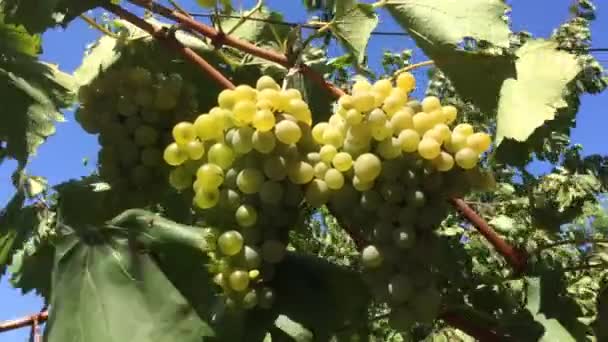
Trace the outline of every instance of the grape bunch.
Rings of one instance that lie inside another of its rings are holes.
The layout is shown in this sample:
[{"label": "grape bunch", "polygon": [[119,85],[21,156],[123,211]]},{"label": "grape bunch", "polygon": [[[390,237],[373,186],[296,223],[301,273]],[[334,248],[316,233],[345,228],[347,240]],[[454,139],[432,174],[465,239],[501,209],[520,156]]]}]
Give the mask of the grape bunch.
[{"label": "grape bunch", "polygon": [[312,113],[297,89],[282,90],[271,77],[263,76],[257,82],[255,88],[245,85],[222,91],[218,96],[218,105],[190,122],[186,121],[176,124],[172,130],[173,140],[163,151],[164,162],[174,167],[169,175],[169,183],[178,190],[193,191],[193,203],[209,225],[224,229],[217,241],[218,248],[211,256],[216,283],[223,289],[226,304],[232,307],[251,308],[256,306],[269,307],[275,293],[263,284],[271,279],[275,264],[281,261],[285,255],[288,229],[298,217],[299,209],[304,197],[304,187],[314,179],[314,170],[307,156],[319,149],[311,135]]},{"label": "grape bunch", "polygon": [[439,290],[435,285],[432,269],[423,255],[433,249],[434,231],[448,214],[448,198],[468,192],[479,175],[477,166],[480,155],[490,147],[490,136],[476,131],[467,123],[456,124],[457,108],[442,104],[437,97],[429,96],[419,101],[408,98],[415,85],[415,78],[409,73],[401,73],[394,84],[386,78],[372,84],[362,79],[354,83],[352,93],[341,97],[328,121],[317,123],[311,131],[314,141],[321,146],[318,153],[312,155],[315,178],[307,187],[305,192],[306,200],[313,206],[327,205],[348,227],[361,227],[361,234],[369,244],[362,250],[361,261],[367,282],[377,301],[388,303],[392,307],[391,323],[396,329],[407,330],[417,322],[432,322],[438,312],[441,298]]},{"label": "grape bunch", "polygon": [[91,83],[80,88],[79,93],[80,106],[74,116],[86,132],[98,135],[98,140],[101,147],[98,158],[100,176],[121,194],[132,199],[132,205],[141,205],[151,200],[165,189],[166,185],[157,179],[166,179],[169,169],[163,162],[163,148],[171,139],[171,129],[175,123],[192,117],[198,107],[194,88],[185,82],[179,74],[153,73],[142,67],[121,66],[104,71]]}]

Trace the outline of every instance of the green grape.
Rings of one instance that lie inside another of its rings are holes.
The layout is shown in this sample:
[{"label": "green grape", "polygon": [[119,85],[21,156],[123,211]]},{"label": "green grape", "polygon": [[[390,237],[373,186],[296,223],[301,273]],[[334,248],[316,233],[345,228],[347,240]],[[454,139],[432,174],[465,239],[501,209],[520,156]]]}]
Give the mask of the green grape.
[{"label": "green grape", "polygon": [[341,96],[338,101],[338,103],[342,108],[347,109],[347,110],[352,108],[353,106],[353,100],[351,95],[346,94],[346,95]]},{"label": "green grape", "polygon": [[343,187],[345,182],[343,174],[339,170],[332,168],[327,170],[322,178],[323,178],[329,189],[333,190],[337,190],[342,188]]},{"label": "green grape", "polygon": [[450,170],[453,168],[454,164],[454,160],[452,156],[448,153],[442,151],[439,156],[435,159],[433,160],[433,164],[437,169],[437,170],[445,172]]},{"label": "green grape", "polygon": [[79,107],[75,114],[75,119],[87,133],[96,134],[100,132],[99,128],[92,113],[88,112],[84,107]]},{"label": "green grape", "polygon": [[335,146],[331,145],[325,145],[323,146],[322,146],[319,152],[321,160],[326,163],[330,164],[337,153],[337,150]]},{"label": "green grape", "polygon": [[192,140],[183,146],[183,148],[186,152],[190,160],[198,160],[202,158],[204,154],[204,144],[197,140]]},{"label": "green grape", "polygon": [[426,196],[425,196],[424,192],[417,190],[415,191],[408,191],[405,196],[406,196],[406,202],[410,205],[417,208],[423,207],[426,202]]},{"label": "green grape", "polygon": [[320,122],[315,125],[312,129],[311,133],[315,142],[319,144],[324,142],[323,141],[323,136],[325,129],[330,125],[326,122]]},{"label": "green grape", "polygon": [[242,250],[244,243],[243,236],[238,231],[234,230],[230,230],[225,232],[220,235],[217,241],[217,245],[221,253],[228,256],[233,256],[238,254]]},{"label": "green grape", "polygon": [[345,172],[352,168],[353,162],[351,155],[347,153],[343,152],[338,152],[332,159],[332,163],[333,165],[338,171]]},{"label": "green grape", "polygon": [[236,95],[234,91],[230,89],[224,89],[219,93],[218,98],[218,104],[220,108],[228,110],[232,110],[236,102]]},{"label": "green grape", "polygon": [[441,146],[436,140],[428,138],[423,138],[418,145],[418,152],[424,159],[431,160],[436,158],[440,155],[441,151]]},{"label": "green grape", "polygon": [[244,246],[242,254],[243,256],[243,263],[245,267],[249,270],[258,269],[262,264],[262,260],[261,253],[258,249],[248,246]]},{"label": "green grape", "polygon": [[256,83],[256,89],[259,91],[266,89],[271,89],[278,90],[281,88],[280,87],[272,77],[264,75],[259,78]]},{"label": "green grape", "polygon": [[368,245],[363,249],[361,253],[361,257],[362,265],[366,268],[372,269],[377,268],[382,265],[383,261],[383,257],[377,247],[373,245]]},{"label": "green grape", "polygon": [[440,309],[441,305],[441,293],[436,289],[432,287],[426,287],[417,292],[415,296],[412,297],[411,305],[414,312],[418,321],[424,324],[427,324],[434,321],[439,314]]},{"label": "green grape", "polygon": [[268,131],[268,132],[255,131],[252,136],[252,142],[253,148],[257,151],[261,153],[267,154],[273,151],[276,145],[276,141],[275,136],[272,132]]},{"label": "green grape", "polygon": [[153,177],[152,169],[141,164],[140,164],[131,169],[130,178],[132,183],[139,187],[146,185],[152,181]]},{"label": "green grape", "polygon": [[267,309],[271,308],[275,300],[275,294],[274,292],[271,288],[265,287],[259,291],[258,298],[258,303],[261,308],[266,309]]},{"label": "green grape", "polygon": [[201,186],[206,189],[216,189],[223,183],[224,179],[224,173],[222,169],[218,165],[211,163],[207,163],[200,166],[196,173],[197,181],[199,181]]},{"label": "green grape", "polygon": [[233,148],[236,152],[241,154],[245,154],[251,151],[253,147],[252,142],[252,137],[254,132],[253,128],[247,126],[239,127],[235,132],[232,137],[231,142]]},{"label": "green grape", "polygon": [[324,162],[317,162],[314,166],[314,177],[321,179],[324,179],[327,171],[330,169],[329,165]]},{"label": "green grape", "polygon": [[439,98],[438,98],[434,96],[428,96],[423,99],[421,103],[422,109],[425,113],[430,113],[436,110],[441,109],[441,104]]},{"label": "green grape", "polygon": [[409,226],[405,226],[393,231],[393,240],[396,246],[403,249],[408,249],[414,246],[415,242],[415,231]]},{"label": "green grape", "polygon": [[417,100],[412,100],[408,102],[407,102],[406,106],[412,109],[413,113],[418,113],[422,111],[422,107],[420,102]]},{"label": "green grape", "polygon": [[457,165],[466,170],[474,168],[477,164],[478,160],[478,156],[476,151],[469,147],[465,147],[456,153],[454,158]]},{"label": "green grape", "polygon": [[236,270],[231,272],[228,279],[229,284],[231,289],[238,292],[242,292],[248,289],[250,281],[249,274],[247,271],[241,270]]},{"label": "green grape", "polygon": [[447,139],[445,144],[447,150],[453,153],[456,153],[467,146],[467,136],[461,133],[455,132],[453,132],[448,140]]},{"label": "green grape", "polygon": [[135,94],[134,101],[136,105],[142,108],[149,109],[153,107],[154,103],[154,95],[153,91],[149,88],[145,87],[147,88],[138,88]]},{"label": "green grape", "polygon": [[241,197],[237,191],[231,189],[223,188],[220,192],[219,205],[223,208],[231,210],[236,210],[241,204]]},{"label": "green grape", "polygon": [[380,156],[386,160],[393,160],[398,157],[402,155],[402,147],[401,140],[396,137],[390,137],[386,139],[379,142],[376,148],[376,153]]},{"label": "green grape", "polygon": [[369,153],[366,153],[359,156],[356,160],[354,164],[354,171],[355,175],[359,180],[367,183],[371,183],[377,178],[381,171],[382,166],[379,158],[373,154]]},{"label": "green grape", "polygon": [[272,204],[279,204],[283,197],[283,189],[280,183],[273,181],[267,181],[262,184],[259,192],[260,198],[263,203]]},{"label": "green grape", "polygon": [[131,144],[126,144],[120,148],[118,156],[121,164],[126,167],[130,167],[134,166],[138,163],[140,159],[139,150],[135,145]]},{"label": "green grape", "polygon": [[391,278],[388,284],[388,292],[391,300],[397,303],[403,303],[409,300],[414,293],[414,288],[412,282],[410,278],[402,274],[397,274]]},{"label": "green grape", "polygon": [[312,165],[316,165],[317,163],[321,162],[321,157],[319,152],[310,152],[306,154],[306,161]]},{"label": "green grape", "polygon": [[236,168],[232,167],[225,171],[224,183],[222,184],[226,187],[233,189],[237,189],[237,181],[238,173],[240,172],[240,168]]},{"label": "green grape", "polygon": [[187,153],[183,150],[176,143],[172,143],[166,147],[163,153],[163,158],[167,164],[172,166],[176,166],[180,165],[185,162],[188,158]]},{"label": "green grape", "polygon": [[296,184],[300,185],[305,184],[309,182],[313,179],[314,175],[314,171],[313,167],[309,164],[305,162],[301,161],[297,161],[288,165],[287,171],[287,175],[290,181]]},{"label": "green grape", "polygon": [[120,96],[116,104],[116,105],[117,112],[126,117],[136,115],[138,111],[138,107],[137,104],[130,98],[125,97],[127,96]]},{"label": "green grape", "polygon": [[275,126],[276,120],[274,114],[271,110],[267,109],[259,109],[256,113],[253,119],[253,125],[258,131],[265,132],[269,131]]},{"label": "green grape", "polygon": [[157,130],[153,127],[145,125],[142,125],[135,130],[134,135],[134,140],[137,145],[142,146],[149,146],[155,144],[159,138],[159,134]]},{"label": "green grape", "polygon": [[185,144],[195,139],[196,135],[193,123],[185,122],[181,122],[176,124],[172,130],[172,135],[175,141],[179,144]]},{"label": "green grape", "polygon": [[400,184],[395,182],[385,182],[381,184],[379,192],[386,202],[391,203],[397,203],[401,202],[404,198],[404,193]]},{"label": "green grape", "polygon": [[361,112],[367,112],[371,110],[375,107],[375,99],[372,93],[367,91],[363,92],[363,91],[352,96],[352,103],[354,108]]},{"label": "green grape", "polygon": [[401,332],[409,332],[415,324],[417,320],[416,316],[412,313],[410,307],[404,306],[406,307],[401,307],[393,308],[389,316],[389,325],[394,329]]},{"label": "green grape", "polygon": [[355,176],[354,176],[352,180],[352,184],[353,186],[356,190],[361,192],[366,191],[374,187],[374,181],[370,181],[368,182],[362,181],[359,177]]},{"label": "green grape", "polygon": [[224,127],[224,118],[217,115],[203,114],[198,116],[193,125],[196,135],[203,141],[222,138]]},{"label": "green grape", "polygon": [[359,194],[355,188],[349,184],[345,183],[343,187],[339,189],[332,192],[332,199],[331,197],[332,204],[336,205],[336,208],[339,210],[346,208],[351,208],[359,203],[360,199],[359,198]]},{"label": "green grape", "polygon": [[234,118],[239,121],[245,123],[251,123],[255,116],[257,109],[255,102],[246,100],[242,100],[235,103],[233,110]]},{"label": "green grape", "polygon": [[387,120],[387,119],[386,115],[383,110],[376,108],[378,109],[374,109],[369,115],[368,114],[367,121],[371,128],[375,127],[381,127],[385,125]]},{"label": "green grape", "polygon": [[274,181],[279,181],[284,179],[287,175],[287,165],[285,160],[282,156],[272,155],[265,159],[263,166],[264,174],[270,179]]},{"label": "green grape", "polygon": [[382,203],[382,199],[381,195],[377,192],[373,190],[370,190],[362,192],[360,200],[360,204],[363,209],[370,211],[375,211]]},{"label": "green grape", "polygon": [[398,212],[399,214],[400,209],[398,205],[393,203],[385,203],[384,205],[380,207],[377,214],[381,219],[388,220],[394,220],[395,217],[398,217]]},{"label": "green grape", "polygon": [[144,148],[141,152],[141,161],[144,166],[151,167],[156,167],[160,165],[162,161],[163,157],[163,152],[156,148],[146,147],[148,148]]},{"label": "green grape", "polygon": [[225,170],[229,168],[233,163],[235,159],[234,152],[229,146],[222,142],[219,142],[212,145],[209,149],[207,153],[207,157],[209,162],[216,165]]},{"label": "green grape", "polygon": [[305,123],[310,123],[310,110],[308,104],[301,99],[291,99],[288,103],[288,108],[287,112],[293,115],[296,119]]},{"label": "green grape", "polygon": [[324,180],[315,179],[307,185],[305,193],[305,199],[311,206],[316,208],[320,207],[328,202],[330,195],[330,190],[328,186]]},{"label": "green grape", "polygon": [[395,133],[398,133],[406,129],[413,129],[413,116],[414,114],[410,107],[405,107],[394,113],[390,120],[390,121]]},{"label": "green grape", "polygon": [[242,192],[246,194],[253,194],[257,193],[260,189],[264,181],[264,175],[259,170],[251,168],[245,168],[238,174],[237,179],[237,183],[238,189]]},{"label": "green grape", "polygon": [[238,225],[242,227],[252,227],[257,222],[258,216],[257,212],[253,206],[244,204],[237,208],[235,214],[235,218]]},{"label": "green grape", "polygon": [[150,110],[146,110],[140,113],[141,119],[143,122],[151,124],[156,124],[160,122],[161,120],[161,115],[158,111]]},{"label": "green grape", "polygon": [[410,92],[415,88],[416,82],[416,81],[413,75],[409,72],[404,72],[400,74],[399,74],[396,80],[396,86],[400,88],[409,93]]},{"label": "green grape", "polygon": [[468,136],[466,143],[468,147],[472,149],[479,154],[483,153],[489,149],[491,144],[491,139],[489,135],[485,133],[480,132],[478,133],[474,133]]},{"label": "green grape", "polygon": [[398,216],[398,220],[399,224],[403,226],[407,226],[413,223],[416,217],[417,213],[416,214],[417,208],[411,207],[407,206],[409,207],[403,207],[399,212]]},{"label": "green grape", "polygon": [[286,251],[286,246],[281,242],[277,240],[268,240],[263,243],[262,248],[262,256],[265,262],[273,264],[279,263],[285,257]]},{"label": "green grape", "polygon": [[329,125],[323,130],[322,141],[325,145],[331,145],[335,147],[335,148],[339,148],[343,145],[344,141],[344,135],[342,131],[337,127]]},{"label": "green grape", "polygon": [[[216,206],[219,201],[219,191],[217,188],[213,188],[209,189],[199,188],[196,192],[195,196],[194,201],[197,206],[202,209],[207,209]],[[196,181],[199,182],[199,180]]]},{"label": "green grape", "polygon": [[283,143],[288,145],[297,143],[302,137],[302,132],[299,126],[294,122],[288,120],[284,120],[277,123],[275,127],[275,134],[278,140]]}]

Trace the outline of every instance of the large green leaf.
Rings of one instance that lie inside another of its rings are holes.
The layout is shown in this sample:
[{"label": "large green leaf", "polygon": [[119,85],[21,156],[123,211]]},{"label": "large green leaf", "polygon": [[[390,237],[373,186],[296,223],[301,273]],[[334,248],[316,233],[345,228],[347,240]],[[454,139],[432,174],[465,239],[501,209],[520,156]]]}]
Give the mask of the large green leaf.
[{"label": "large green leaf", "polygon": [[40,244],[36,244],[29,241],[25,246],[14,254],[12,262],[8,269],[11,276],[11,283],[13,287],[21,289],[22,293],[26,294],[32,291],[41,296],[48,301],[51,291],[51,275],[53,267],[54,255],[54,249],[52,245],[46,241]]},{"label": "large green leaf", "polygon": [[56,250],[52,284],[53,290],[50,303],[51,310],[45,333],[45,341],[52,342],[74,341],[91,342],[129,341],[136,342],[190,341],[199,342],[213,335],[211,328],[202,320],[179,292],[164,275],[148,255],[140,252],[126,241],[90,232],[88,236],[67,235],[57,246]]},{"label": "large green leaf", "polygon": [[102,0],[49,0],[45,1],[27,0],[1,0],[0,7],[5,13],[7,18],[7,22],[21,24],[25,26],[29,32],[35,33],[39,33],[44,31],[48,28],[58,25],[66,26],[73,18],[103,2]]},{"label": "large green leaf", "polygon": [[[418,45],[448,77],[461,97],[474,103],[484,112],[493,113],[497,106],[499,92],[503,81],[509,77],[514,77],[515,71],[513,58],[500,49],[509,47],[509,37],[510,31],[504,17],[507,7],[502,0],[464,0],[460,1],[426,0],[389,0],[386,7],[396,20],[415,40]],[[490,45],[494,47],[474,50],[459,48],[471,40],[483,42],[480,46]]]},{"label": "large green leaf", "polygon": [[337,0],[335,15],[330,25],[330,29],[347,51],[351,52],[359,63],[363,63],[365,58],[365,51],[372,32],[378,24],[378,17],[371,5],[359,3],[355,0]]},{"label": "large green leaf", "polygon": [[2,105],[0,111],[0,141],[6,142],[6,151],[9,156],[19,161],[23,166],[27,159],[46,138],[55,132],[54,122],[64,119],[58,109],[67,107],[73,99],[73,82],[70,76],[59,71],[58,67],[37,61],[37,55],[40,51],[40,41],[38,37],[30,35],[21,27],[5,24],[0,17],[0,66],[0,92],[3,96]]},{"label": "large green leaf", "polygon": [[23,207],[25,199],[25,195],[22,191],[18,191],[13,197],[5,208],[0,213],[0,275],[2,275],[12,259],[14,252],[21,248],[26,239],[36,226],[38,222],[36,214],[36,210],[32,207]]},{"label": "large green leaf", "polygon": [[281,50],[283,44],[289,32],[289,27],[284,25],[274,23],[284,21],[282,14],[277,12],[269,11],[266,7],[262,7],[249,15],[249,11],[239,15],[246,16],[254,20],[243,20],[236,18],[225,18],[220,21],[222,29],[226,32],[230,32],[235,37],[256,43],[256,45]]},{"label": "large green leaf", "polygon": [[517,51],[518,60],[516,64],[517,77],[506,80],[501,90],[497,118],[497,132],[496,141],[499,145],[505,138],[515,140],[519,142],[525,142],[532,133],[547,121],[554,119],[558,109],[569,106],[564,97],[567,87],[580,71],[576,56],[563,51],[557,50],[558,44],[552,41],[534,40],[528,42]]}]

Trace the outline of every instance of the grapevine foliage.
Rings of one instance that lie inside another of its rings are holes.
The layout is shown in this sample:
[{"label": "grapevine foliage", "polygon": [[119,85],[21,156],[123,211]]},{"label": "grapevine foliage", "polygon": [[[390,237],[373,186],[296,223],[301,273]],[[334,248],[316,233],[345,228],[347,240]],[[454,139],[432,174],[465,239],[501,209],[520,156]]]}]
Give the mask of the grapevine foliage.
[{"label": "grapevine foliage", "polygon": [[[608,84],[602,67],[592,54],[590,23],[596,18],[592,1],[576,0],[570,8],[571,17],[547,38],[510,30],[507,4],[500,0],[426,1],[388,0],[372,4],[349,0],[302,2],[311,20],[305,25],[287,25],[282,14],[263,6],[238,13],[229,1],[196,1],[205,10],[213,11],[211,23],[221,33],[207,40],[208,26],[174,25],[160,21],[167,12],[155,2],[77,1],[0,0],[0,163],[10,158],[20,163],[11,180],[16,192],[0,213],[0,275],[6,275],[14,287],[43,296],[49,313],[45,341],[351,341],[355,340],[420,341],[520,340],[525,341],[601,341],[607,337],[608,240],[607,169],[606,155],[584,156],[584,149],[569,139],[584,94],[600,94]],[[98,137],[100,148],[95,173],[89,176],[47,187],[46,179],[25,173],[27,162],[63,118],[61,111],[75,103],[75,119],[83,130]],[[57,25],[66,26],[85,11],[100,7],[122,17],[104,14],[92,19],[104,34],[88,47],[80,67],[71,76],[40,60],[43,31]],[[383,72],[367,63],[367,46],[386,16],[392,16],[416,46],[415,50],[384,52]],[[144,25],[118,10],[147,7],[146,22],[162,29],[152,38]],[[432,59],[427,85],[408,71],[431,63],[411,64],[420,54]],[[198,55],[236,87],[223,90],[206,65],[186,54]],[[535,158],[551,162],[551,170],[542,175],[530,174],[529,164]],[[498,239],[526,262],[522,269],[513,269]],[[448,205],[461,198],[480,217],[456,213]],[[332,56],[335,44],[342,46],[344,55]],[[426,94],[417,100],[412,94],[426,86]],[[494,238],[495,251],[479,231]],[[345,92],[329,87],[322,79],[332,81]],[[181,20],[176,6],[172,21]],[[489,222],[489,233],[478,221]]]}]

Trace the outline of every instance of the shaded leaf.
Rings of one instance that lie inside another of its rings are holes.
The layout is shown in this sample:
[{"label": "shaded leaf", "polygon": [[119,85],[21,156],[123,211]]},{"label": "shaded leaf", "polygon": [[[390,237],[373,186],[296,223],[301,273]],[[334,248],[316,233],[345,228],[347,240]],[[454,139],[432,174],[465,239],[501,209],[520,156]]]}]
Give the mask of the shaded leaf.
[{"label": "shaded leaf", "polygon": [[21,248],[23,244],[29,235],[36,226],[37,222],[36,212],[34,208],[30,207],[22,208],[25,200],[25,195],[22,191],[18,191],[12,198],[4,209],[0,213],[0,275],[2,275],[10,262],[15,251]]},{"label": "shaded leaf", "polygon": [[51,27],[58,25],[66,26],[75,17],[88,10],[95,7],[103,1],[99,0],[49,0],[41,2],[34,0],[4,0],[0,5],[6,15],[7,22],[21,24],[25,26],[30,33],[40,33]]},{"label": "shaded leaf", "polygon": [[126,341],[141,342],[170,341],[200,342],[205,337],[214,335],[211,328],[198,316],[192,307],[169,281],[148,255],[139,253],[125,241],[91,232],[88,236],[66,235],[57,246],[53,276],[53,291],[50,303],[51,310],[45,333],[45,341],[85,341],[89,342]]},{"label": "shaded leaf", "polygon": [[53,269],[54,257],[54,247],[46,241],[42,244],[37,246],[26,246],[15,254],[13,258],[12,263],[8,269],[11,275],[11,283],[13,287],[21,289],[22,294],[26,294],[33,290],[38,295],[42,297],[47,301],[49,300],[51,291],[51,273]]},{"label": "shaded leaf", "polygon": [[568,84],[577,76],[580,71],[576,56],[563,51],[557,50],[558,44],[554,42],[538,40],[528,42],[517,51],[518,61],[516,62],[517,78],[507,79],[501,90],[497,118],[497,131],[496,142],[499,146],[505,138],[523,142],[539,127],[549,120],[553,120],[558,109],[569,106],[564,97]]},{"label": "shaded leaf", "polygon": [[363,63],[366,55],[365,53],[371,34],[378,24],[378,17],[371,5],[359,3],[355,0],[341,0],[337,1],[335,15],[331,23],[330,28],[332,32],[345,49],[354,55],[358,63]]}]

